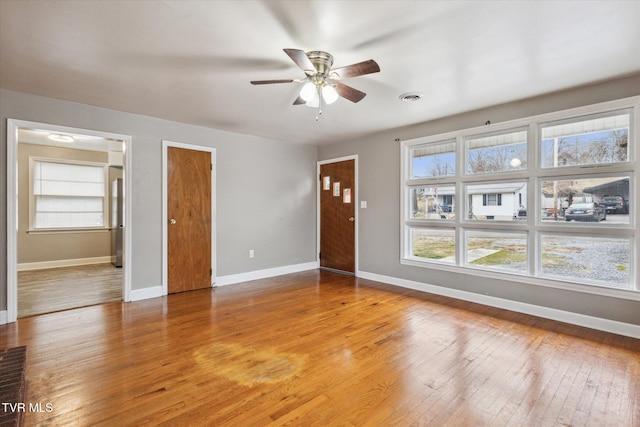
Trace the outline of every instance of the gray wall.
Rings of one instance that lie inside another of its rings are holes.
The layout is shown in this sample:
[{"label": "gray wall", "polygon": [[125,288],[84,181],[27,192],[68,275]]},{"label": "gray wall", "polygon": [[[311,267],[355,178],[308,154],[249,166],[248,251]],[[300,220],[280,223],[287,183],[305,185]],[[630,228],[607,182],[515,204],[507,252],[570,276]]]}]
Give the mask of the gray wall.
[{"label": "gray wall", "polygon": [[[368,208],[359,211],[359,268],[363,271],[457,289],[640,325],[640,302],[605,297],[543,287],[522,285],[516,282],[491,280],[400,264],[400,211],[400,150],[394,138],[409,139],[478,126],[489,120],[494,123],[640,94],[640,75],[463,114],[349,142],[315,148],[230,133],[105,109],[2,90],[0,94],[0,198],[0,277],[6,277],[6,123],[7,118],[47,123],[131,135],[133,158],[133,290],[160,285],[161,275],[161,139],[217,147],[217,211],[218,215],[217,262],[219,276],[306,262],[315,261],[315,179],[316,161],[355,154],[359,154],[359,200],[368,200]],[[0,281],[0,309],[6,309],[6,283]],[[248,249],[256,250],[256,258],[248,259]]]},{"label": "gray wall", "polygon": [[109,231],[63,233],[27,233],[29,222],[29,156],[108,163],[108,154],[104,152],[90,151],[21,143],[18,149],[18,236],[17,240],[18,250],[17,254],[18,264],[72,259],[110,256],[110,236]]},{"label": "gray wall", "polygon": [[400,150],[395,138],[405,140],[480,126],[488,120],[495,123],[632,96],[640,94],[640,76],[634,76],[604,83],[454,116],[349,142],[319,147],[319,160],[323,160],[357,154],[359,158],[359,200],[367,200],[368,208],[359,210],[359,267],[361,271],[466,291],[634,324],[640,324],[640,302],[530,285],[524,285],[517,282],[492,280],[464,274],[455,274],[434,269],[400,265]]},{"label": "gray wall", "polygon": [[[0,277],[6,277],[6,253],[7,247],[6,224],[6,127],[8,118],[123,134],[132,136],[132,236],[132,290],[161,285],[161,244],[162,140],[215,147],[217,158],[217,275],[220,276],[315,261],[316,236],[315,219],[315,172],[317,156],[317,148],[226,132],[96,107],[4,90],[0,90],[0,196]],[[0,310],[6,310],[6,282],[0,280]],[[248,259],[248,249],[255,249],[255,258]]]}]

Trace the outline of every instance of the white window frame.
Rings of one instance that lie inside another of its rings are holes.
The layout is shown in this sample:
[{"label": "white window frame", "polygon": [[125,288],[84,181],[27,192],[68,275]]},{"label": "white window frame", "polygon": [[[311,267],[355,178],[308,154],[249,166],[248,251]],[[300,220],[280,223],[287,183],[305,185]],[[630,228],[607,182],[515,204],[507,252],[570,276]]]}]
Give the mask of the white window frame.
[{"label": "white window frame", "polygon": [[[28,233],[74,232],[81,231],[98,231],[109,230],[109,213],[108,198],[109,194],[108,181],[108,163],[62,159],[31,156],[29,159],[29,222]],[[35,215],[36,195],[34,194],[35,166],[36,162],[49,163],[55,163],[67,165],[90,166],[102,168],[104,191],[103,189],[102,204],[103,225],[92,227],[88,226],[76,227],[35,227]]]},{"label": "white window frame", "polygon": [[[640,168],[638,154],[640,143],[637,127],[640,122],[640,96],[634,97],[473,128],[456,131],[401,142],[401,231],[400,260],[401,264],[511,281],[515,279],[520,283],[564,289],[635,300],[640,300],[640,285],[637,285],[640,265],[640,252],[637,247],[639,239],[637,227],[640,222],[638,192]],[[543,277],[538,273],[541,269],[540,248],[540,235],[550,233],[571,234],[579,236],[630,238],[630,290],[573,281]],[[559,168],[542,168],[539,137],[542,126],[553,122],[579,120],[582,116],[605,115],[626,109],[630,114],[630,132],[628,146],[628,160],[620,163],[570,166]],[[541,218],[540,181],[581,176],[600,177],[629,176],[630,211],[628,224],[603,224],[600,228],[582,224],[544,223]],[[522,275],[472,267],[464,264],[466,247],[465,231],[493,231],[522,232],[527,234],[527,273]],[[488,174],[466,174],[466,139],[527,129],[527,168],[522,170],[504,171]],[[467,203],[465,189],[468,184],[503,182],[527,182],[526,202],[527,216],[513,221],[476,221],[466,218]],[[455,218],[447,221],[411,218],[409,188],[418,185],[430,186],[452,185],[456,187],[456,194],[465,195],[457,204]],[[432,228],[456,228],[456,265],[420,259],[411,256],[410,228],[422,226]],[[456,175],[452,177],[411,179],[412,164],[411,149],[417,146],[448,142],[456,140]]]}]

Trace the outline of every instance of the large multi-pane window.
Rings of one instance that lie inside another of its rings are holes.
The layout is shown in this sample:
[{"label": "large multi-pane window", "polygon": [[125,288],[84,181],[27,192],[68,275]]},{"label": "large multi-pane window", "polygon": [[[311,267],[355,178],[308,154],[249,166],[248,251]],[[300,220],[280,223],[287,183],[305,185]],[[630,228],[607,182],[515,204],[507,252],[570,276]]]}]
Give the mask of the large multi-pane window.
[{"label": "large multi-pane window", "polygon": [[83,162],[74,162],[32,158],[30,162],[31,182],[30,188],[31,196],[31,230],[94,228],[106,228],[106,166],[102,164]]},{"label": "large multi-pane window", "polygon": [[403,142],[402,252],[401,257],[404,264],[450,269],[493,277],[502,273],[507,280],[516,274],[519,282],[556,286],[590,286],[590,292],[640,291],[637,281],[640,256],[637,249],[637,180],[638,166],[634,120],[640,107],[640,97],[489,126]]}]

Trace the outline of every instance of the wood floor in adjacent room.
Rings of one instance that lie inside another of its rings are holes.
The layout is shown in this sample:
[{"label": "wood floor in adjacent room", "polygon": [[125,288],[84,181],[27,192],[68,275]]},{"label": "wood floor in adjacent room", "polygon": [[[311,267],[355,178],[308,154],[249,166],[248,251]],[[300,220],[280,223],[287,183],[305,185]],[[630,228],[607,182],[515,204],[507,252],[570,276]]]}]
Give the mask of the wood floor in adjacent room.
[{"label": "wood floor in adjacent room", "polygon": [[75,266],[23,271],[18,272],[18,317],[24,317],[115,301],[122,301],[123,287],[123,269],[115,267],[108,263]]},{"label": "wood floor in adjacent room", "polygon": [[0,326],[0,347],[27,346],[27,401],[52,410],[25,413],[25,425],[96,426],[132,425],[219,426],[305,425],[382,426],[640,426],[640,340],[595,331],[323,271],[312,271],[130,303],[117,302],[20,319],[17,323]]}]

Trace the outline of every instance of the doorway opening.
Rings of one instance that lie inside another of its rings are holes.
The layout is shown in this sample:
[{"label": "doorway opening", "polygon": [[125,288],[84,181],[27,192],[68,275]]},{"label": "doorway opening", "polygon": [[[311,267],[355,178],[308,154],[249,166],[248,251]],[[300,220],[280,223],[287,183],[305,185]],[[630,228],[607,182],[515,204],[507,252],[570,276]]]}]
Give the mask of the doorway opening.
[{"label": "doorway opening", "polygon": [[130,301],[130,225],[124,220],[131,217],[130,186],[130,136],[54,125],[8,119],[7,180],[8,211],[7,218],[7,322],[14,322],[18,318],[119,300]]}]

